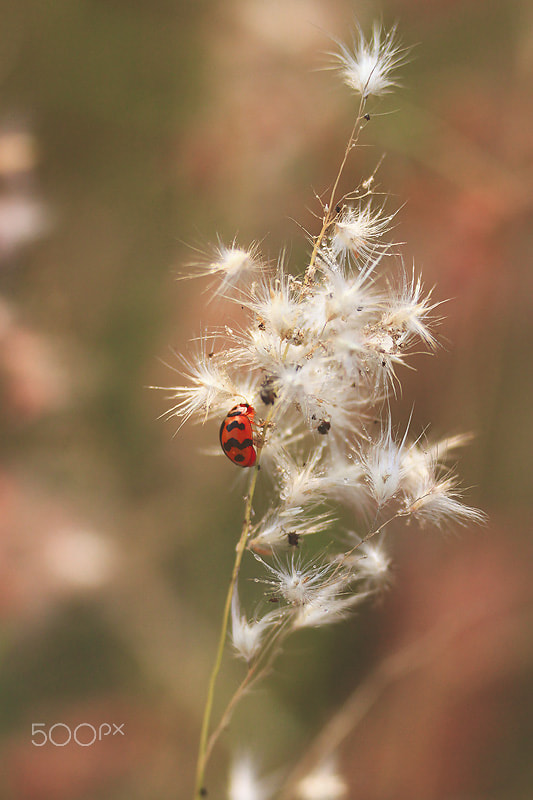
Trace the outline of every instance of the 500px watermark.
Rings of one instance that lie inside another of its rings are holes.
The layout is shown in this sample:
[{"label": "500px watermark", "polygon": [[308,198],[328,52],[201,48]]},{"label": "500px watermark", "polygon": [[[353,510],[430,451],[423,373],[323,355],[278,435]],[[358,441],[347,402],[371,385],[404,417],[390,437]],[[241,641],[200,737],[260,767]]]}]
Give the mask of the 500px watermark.
[{"label": "500px watermark", "polygon": [[65,723],[60,722],[47,727],[46,723],[32,723],[32,746],[41,747],[48,743],[61,748],[73,741],[79,746],[88,747],[107,736],[124,735],[124,723],[117,725],[113,723],[103,723],[97,727],[91,724],[83,722],[79,724],[73,729]]}]

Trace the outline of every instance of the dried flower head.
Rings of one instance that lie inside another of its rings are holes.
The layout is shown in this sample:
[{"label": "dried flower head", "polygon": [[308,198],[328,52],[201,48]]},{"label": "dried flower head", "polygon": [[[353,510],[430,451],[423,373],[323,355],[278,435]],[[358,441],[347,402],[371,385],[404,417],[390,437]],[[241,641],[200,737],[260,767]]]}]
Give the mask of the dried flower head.
[{"label": "dried flower head", "polygon": [[[213,292],[232,304],[238,322],[220,327],[195,342],[192,356],[180,359],[184,384],[171,389],[172,406],[167,415],[181,421],[218,421],[230,460],[251,472],[243,519],[204,720],[197,778],[197,794],[201,790],[206,761],[214,740],[208,738],[214,686],[231,619],[231,639],[235,653],[249,668],[212,737],[224,728],[238,699],[268,669],[284,641],[298,629],[322,627],[346,618],[357,605],[387,586],[392,564],[383,539],[400,520],[440,526],[483,522],[484,513],[461,502],[458,480],[446,462],[450,452],[467,440],[459,435],[433,444],[409,434],[410,422],[400,435],[392,419],[392,400],[401,387],[403,369],[420,352],[433,353],[437,349],[435,301],[415,269],[407,270],[388,238],[394,215],[385,213],[386,200],[374,190],[374,174],[340,197],[341,178],[370,116],[365,111],[366,98],[388,93],[397,83],[395,69],[407,59],[393,28],[388,34],[376,23],[368,41],[359,29],[352,50],[342,45],[335,57],[342,79],[362,98],[357,117],[327,202],[321,199],[322,221],[304,262],[292,268],[283,252],[276,266],[267,266],[256,244],[247,249],[219,243],[208,260],[196,265],[197,273],[218,282]],[[295,787],[300,800],[340,800],[348,791],[333,762],[323,761]],[[229,787],[229,800],[264,800],[270,792],[248,756],[234,763]],[[241,610],[237,581],[246,550],[251,551],[267,575],[253,578],[252,589],[263,594],[252,616]],[[260,514],[254,496],[266,478],[269,495]],[[349,514],[351,534],[340,533],[336,522]],[[320,540],[310,556],[310,537]]]},{"label": "dried flower head", "polygon": [[349,254],[357,258],[370,259],[377,253],[388,250],[391,245],[382,239],[391,228],[391,222],[395,214],[385,215],[382,208],[374,209],[371,199],[364,204],[361,200],[357,206],[346,206],[335,220],[331,242],[332,249],[335,257],[345,257]]},{"label": "dried flower head", "polygon": [[271,788],[268,782],[263,779],[259,779],[257,775],[257,770],[253,760],[249,754],[242,755],[233,762],[230,775],[228,795],[228,800],[267,800],[272,795]]},{"label": "dried flower head", "polygon": [[256,619],[250,622],[247,620],[246,616],[241,613],[237,589],[235,589],[232,602],[232,643],[237,654],[248,663],[252,662],[255,656],[260,652],[263,642],[265,634],[270,626],[280,617],[275,611],[266,615],[260,619]]},{"label": "dried flower head", "polygon": [[345,83],[363,98],[385,94],[398,84],[393,74],[398,67],[405,63],[408,51],[402,47],[397,38],[395,26],[385,34],[380,23],[374,23],[371,40],[366,40],[360,29],[351,49],[340,43],[340,53],[334,54],[336,61],[340,62],[339,71]]},{"label": "dried flower head", "polygon": [[189,265],[194,272],[183,277],[198,277],[211,276],[215,278],[213,295],[224,295],[237,286],[250,281],[265,268],[260,258],[258,245],[254,243],[247,249],[238,247],[235,239],[229,248],[219,240],[218,244],[214,246],[210,255],[201,260],[193,262]]},{"label": "dried flower head", "polygon": [[300,800],[340,800],[347,796],[348,787],[345,781],[341,776],[333,759],[329,759],[318,764],[315,769],[302,779],[297,786],[297,795]]},{"label": "dried flower head", "polygon": [[416,494],[406,495],[404,502],[406,513],[412,516],[422,525],[430,524],[440,528],[454,523],[460,525],[475,524],[483,524],[486,520],[486,516],[482,511],[464,504],[460,501],[461,493],[457,485],[457,478],[450,474],[439,477],[436,469],[433,474],[429,474],[424,482],[420,483]]}]

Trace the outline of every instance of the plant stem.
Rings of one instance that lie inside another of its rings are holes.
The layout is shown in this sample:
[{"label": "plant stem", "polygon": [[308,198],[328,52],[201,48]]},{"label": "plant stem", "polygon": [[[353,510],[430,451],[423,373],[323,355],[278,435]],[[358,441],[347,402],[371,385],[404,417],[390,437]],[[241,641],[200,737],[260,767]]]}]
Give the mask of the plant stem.
[{"label": "plant stem", "polygon": [[272,416],[273,408],[272,406],[263,427],[257,447],[258,451],[256,463],[250,483],[245,508],[244,518],[240,538],[237,545],[235,560],[225,603],[216,655],[209,681],[201,731],[196,772],[194,800],[198,800],[205,795],[204,779],[208,753],[207,749],[210,723],[214,699],[216,682],[220,671],[226,640],[233,595],[250,530],[252,509],[252,505],[260,467],[259,462],[268,424]]},{"label": "plant stem", "polygon": [[231,718],[234,708],[245,693],[267,673],[276,654],[275,645],[279,643],[286,631],[286,626],[282,626],[274,635],[262,655],[249,669],[246,675],[232,697],[223,713],[219,723],[217,727],[210,736],[206,749],[206,762],[208,761],[212,750],[222,732],[228,724]]},{"label": "plant stem", "polygon": [[356,120],[349,139],[331,191],[329,201],[325,208],[322,227],[320,232],[315,239],[310,261],[304,277],[304,285],[307,286],[314,276],[316,258],[325,234],[330,226],[336,213],[334,209],[336,193],[342,175],[349,155],[352,149],[357,143],[361,129],[361,124],[362,114],[365,102],[365,98],[361,98]]},{"label": "plant stem", "polygon": [[285,780],[277,796],[277,800],[293,800],[296,796],[298,783],[320,763],[335,753],[346,738],[357,727],[392,684],[405,678],[427,665],[449,647],[454,638],[478,624],[480,607],[471,610],[460,620],[451,616],[444,618],[438,627],[429,631],[413,642],[409,643],[384,659],[351,694],[323,728],[291,771]]}]

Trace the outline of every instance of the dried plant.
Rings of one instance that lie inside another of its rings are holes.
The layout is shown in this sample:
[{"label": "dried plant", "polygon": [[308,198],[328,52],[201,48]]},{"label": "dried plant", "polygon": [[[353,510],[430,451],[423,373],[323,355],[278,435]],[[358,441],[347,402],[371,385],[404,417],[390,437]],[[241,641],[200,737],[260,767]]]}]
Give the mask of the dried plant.
[{"label": "dried plant", "polygon": [[[375,25],[369,41],[359,32],[351,49],[340,44],[332,64],[359,99],[356,119],[332,187],[321,201],[320,231],[309,235],[310,255],[301,273],[290,272],[283,255],[274,268],[263,259],[256,243],[247,248],[219,243],[204,261],[193,265],[195,275],[212,277],[213,293],[243,308],[242,328],[202,333],[192,356],[181,359],[185,385],[173,387],[169,417],[205,423],[216,419],[225,455],[250,473],[240,537],[223,613],[218,647],[209,684],[198,758],[195,799],[205,795],[205,772],[213,747],[243,694],[267,672],[283,643],[298,629],[334,624],[346,618],[360,603],[387,585],[390,562],[383,537],[392,520],[403,519],[437,527],[483,522],[483,512],[462,503],[457,480],[449,465],[449,456],[469,438],[457,436],[433,443],[411,434],[408,423],[399,434],[391,418],[391,401],[400,388],[400,370],[419,351],[434,352],[438,346],[434,331],[436,303],[414,268],[409,270],[398,255],[398,246],[386,240],[396,214],[386,211],[373,174],[344,196],[339,189],[349,157],[370,121],[369,100],[397,86],[395,71],[408,56],[395,34]],[[246,663],[245,676],[216,726],[211,724],[215,686],[231,628],[232,653]],[[332,759],[317,764],[294,788],[294,796],[324,800],[343,797],[347,788]],[[258,779],[248,755],[234,764],[229,791],[230,800],[270,798],[274,786]],[[262,600],[252,614],[243,613],[239,598],[238,581],[241,562],[246,551],[256,561]],[[270,501],[261,519],[252,514],[260,477]],[[342,531],[335,520],[343,508],[353,517],[353,532]],[[309,539],[328,536],[324,548],[309,546]]]}]

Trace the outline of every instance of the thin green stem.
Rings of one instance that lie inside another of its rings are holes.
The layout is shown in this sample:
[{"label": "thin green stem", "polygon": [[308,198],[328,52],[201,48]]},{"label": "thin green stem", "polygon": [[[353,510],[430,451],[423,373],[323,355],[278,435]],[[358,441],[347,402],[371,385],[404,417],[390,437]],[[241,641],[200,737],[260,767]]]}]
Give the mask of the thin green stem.
[{"label": "thin green stem", "polygon": [[[216,655],[208,686],[208,690],[201,731],[196,776],[194,800],[198,800],[205,795],[204,778],[208,757],[212,749],[209,745],[209,732],[217,678],[220,671],[225,645],[233,595],[250,530],[252,505],[259,469],[259,459],[268,425],[274,413],[272,406],[263,427],[258,447],[258,458],[250,484],[241,534],[237,547],[234,565],[226,599]],[[362,110],[366,99],[362,98],[354,127],[352,131],[331,191],[329,203],[326,207],[321,230],[315,240],[311,258],[305,274],[304,285],[308,285],[314,276],[316,258],[323,239],[333,219],[335,199],[341,177],[351,150],[357,143],[361,129]],[[233,701],[229,701],[231,710]]]},{"label": "thin green stem", "polygon": [[223,714],[217,727],[211,735],[207,744],[205,760],[208,761],[212,750],[222,732],[227,726],[230,720],[235,707],[246,692],[267,673],[278,650],[273,647],[280,642],[286,630],[286,625],[283,626],[277,630],[263,652],[261,656],[249,669],[246,675],[230,700]]},{"label": "thin green stem", "polygon": [[202,724],[197,763],[194,800],[201,798],[205,795],[204,779],[207,762],[207,751],[209,732],[217,679],[220,671],[224,652],[233,595],[249,534],[251,523],[252,505],[260,467],[259,462],[268,424],[272,416],[273,408],[271,408],[264,424],[262,433],[259,440],[257,460],[250,483],[245,509],[243,524],[239,541],[237,545],[235,560],[226,598],[216,654],[208,685],[207,695]]}]

